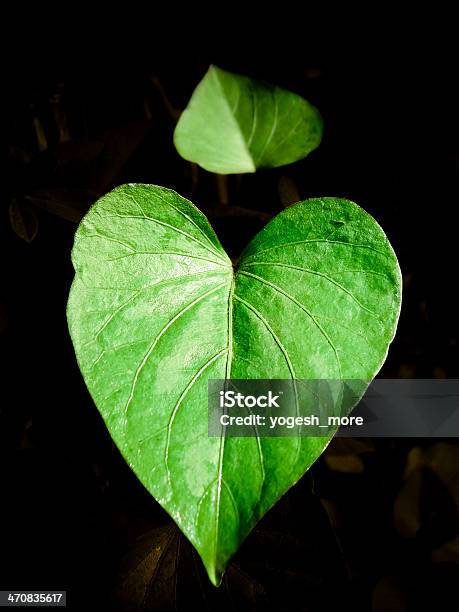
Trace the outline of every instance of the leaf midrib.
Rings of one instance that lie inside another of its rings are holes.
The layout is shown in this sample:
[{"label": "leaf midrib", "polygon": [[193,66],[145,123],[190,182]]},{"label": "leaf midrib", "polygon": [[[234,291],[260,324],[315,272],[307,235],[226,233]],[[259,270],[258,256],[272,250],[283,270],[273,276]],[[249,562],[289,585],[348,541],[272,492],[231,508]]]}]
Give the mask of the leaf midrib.
[{"label": "leaf midrib", "polygon": [[[240,140],[244,149],[244,151],[247,157],[246,161],[250,161],[251,167],[245,172],[255,172],[256,168],[252,154],[246,141],[239,122],[237,118],[229,104],[226,93],[220,80],[219,73],[219,69],[214,66],[211,69],[213,72],[216,81],[221,93],[222,98],[233,121],[236,125],[240,136]],[[237,107],[236,104],[234,111]]]},{"label": "leaf midrib", "polygon": [[[228,294],[227,311],[228,324],[227,331],[227,354],[225,370],[225,380],[229,380],[231,376],[231,371],[233,356],[233,299],[235,284],[235,274],[233,268],[232,273],[231,282]],[[214,566],[216,567],[219,533],[219,526],[221,493],[223,478],[223,460],[226,436],[222,435],[223,431],[223,426],[220,434],[219,457],[218,461],[217,480],[216,511],[215,514],[216,519],[215,534],[214,561]]]}]

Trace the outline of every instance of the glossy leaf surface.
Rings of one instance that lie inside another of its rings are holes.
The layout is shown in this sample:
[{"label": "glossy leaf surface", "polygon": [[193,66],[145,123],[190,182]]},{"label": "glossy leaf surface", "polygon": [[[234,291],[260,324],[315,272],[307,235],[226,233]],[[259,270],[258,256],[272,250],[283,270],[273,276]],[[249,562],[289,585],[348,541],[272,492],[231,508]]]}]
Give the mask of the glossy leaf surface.
[{"label": "glossy leaf surface", "polygon": [[230,558],[259,519],[301,477],[326,447],[329,438],[213,438],[208,436],[207,383],[211,378],[318,379],[372,379],[383,363],[396,328],[401,299],[400,272],[394,252],[376,221],[351,201],[331,198],[309,200],[289,207],[269,223],[246,248],[235,270],[204,215],[190,202],[171,190],[149,185],[123,185],[102,198],[90,209],[77,230],[72,257],[76,273],[68,304],[69,326],[79,365],[90,392],[117,446],[142,483],[168,512],[197,549],[214,584],[218,584]]}]

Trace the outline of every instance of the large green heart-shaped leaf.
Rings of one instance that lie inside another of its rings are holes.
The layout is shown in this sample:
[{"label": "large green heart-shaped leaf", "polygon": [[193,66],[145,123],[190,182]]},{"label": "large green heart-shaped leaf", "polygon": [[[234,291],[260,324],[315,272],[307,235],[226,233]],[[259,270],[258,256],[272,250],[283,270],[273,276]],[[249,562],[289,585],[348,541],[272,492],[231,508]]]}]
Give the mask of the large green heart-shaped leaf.
[{"label": "large green heart-shaped leaf", "polygon": [[300,96],[289,91],[211,66],[195,90],[175,129],[174,142],[179,154],[187,160],[195,162],[207,170],[221,174],[254,172],[258,169],[278,167],[302,159],[319,145],[322,133],[322,121],[318,110]]},{"label": "large green heart-shaped leaf", "polygon": [[171,190],[149,185],[123,185],[97,201],[78,227],[72,256],[76,273],[68,304],[69,327],[82,374],[117,446],[142,483],[171,515],[201,555],[213,583],[218,584],[227,563],[256,522],[299,479],[323,451],[329,440],[325,437],[233,438],[208,437],[207,389],[208,379],[372,379],[382,364],[395,331],[401,298],[399,265],[388,241],[375,220],[351,201],[332,198],[314,199],[296,204],[280,214],[259,233],[244,252],[235,271],[204,215],[191,203]]}]

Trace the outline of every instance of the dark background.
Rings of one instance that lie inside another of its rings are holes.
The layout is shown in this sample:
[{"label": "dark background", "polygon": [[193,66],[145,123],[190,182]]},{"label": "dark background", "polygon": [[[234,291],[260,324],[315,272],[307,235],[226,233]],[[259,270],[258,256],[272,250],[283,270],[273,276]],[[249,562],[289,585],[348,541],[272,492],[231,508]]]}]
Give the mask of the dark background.
[{"label": "dark background", "polygon": [[[335,440],[307,474],[259,524],[240,549],[218,592],[207,580],[198,557],[124,463],[109,436],[80,376],[66,325],[65,308],[73,273],[69,255],[77,222],[97,196],[124,182],[149,182],[173,188],[205,210],[230,254],[234,257],[268,219],[294,200],[323,195],[348,197],[360,204],[383,226],[398,256],[404,279],[404,299],[398,332],[380,376],[459,379],[457,335],[457,207],[449,73],[442,58],[413,50],[401,55],[368,58],[364,49],[354,57],[344,57],[337,48],[332,62],[305,51],[275,62],[252,54],[241,61],[217,53],[195,58],[184,52],[178,60],[120,61],[108,52],[87,61],[63,61],[57,48],[48,58],[30,52],[22,63],[7,70],[3,129],[8,144],[2,193],[0,238],[2,268],[0,328],[4,365],[2,369],[4,395],[0,409],[1,478],[0,589],[67,589],[70,607],[84,610],[90,597],[97,609],[192,609],[195,605],[207,610],[327,610],[349,605],[357,611],[452,609],[459,572],[458,507],[458,446],[454,440]],[[222,180],[180,159],[172,144],[175,120],[210,63],[294,90],[318,107],[324,119],[323,144],[306,159],[282,168]]]}]

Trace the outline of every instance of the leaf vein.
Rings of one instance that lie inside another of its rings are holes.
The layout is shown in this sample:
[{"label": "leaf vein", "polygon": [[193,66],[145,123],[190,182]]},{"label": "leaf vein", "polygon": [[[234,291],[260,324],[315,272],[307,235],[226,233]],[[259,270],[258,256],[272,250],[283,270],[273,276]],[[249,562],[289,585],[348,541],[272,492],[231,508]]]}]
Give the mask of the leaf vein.
[{"label": "leaf vein", "polygon": [[127,306],[137,297],[142,294],[142,292],[157,286],[166,285],[170,283],[175,283],[177,279],[192,278],[199,275],[211,274],[215,274],[213,270],[208,271],[197,272],[190,274],[176,275],[160,281],[152,283],[142,287],[132,295],[129,299],[125,301],[111,314],[97,331],[94,338],[96,341],[100,334],[106,327],[116,316],[120,312]]},{"label": "leaf vein", "polygon": [[199,244],[204,248],[214,254],[218,255],[218,257],[221,261],[225,261],[222,257],[220,253],[218,253],[214,247],[210,247],[194,236],[180,229],[173,225],[150,216],[145,214],[144,210],[136,199],[131,195],[133,194],[128,194],[130,198],[138,207],[142,212],[142,216],[130,215],[122,215],[118,214],[112,215],[104,215],[104,217],[109,218],[131,218],[136,219],[136,218],[148,220],[152,222],[168,228],[178,233]]},{"label": "leaf vein", "polygon": [[[195,221],[191,217],[181,210],[176,206],[170,202],[169,202],[162,196],[158,192],[157,196],[165,203],[170,206],[186,219],[194,226],[195,226],[208,242],[210,245],[213,251],[216,255],[221,256],[221,254],[216,248],[214,244],[209,237]],[[200,215],[204,216],[200,210],[191,202],[187,200],[188,203],[196,210],[197,210]]]},{"label": "leaf vein", "polygon": [[171,476],[169,466],[169,452],[172,429],[176,416],[183,401],[188,393],[192,388],[196,381],[209,366],[220,357],[228,352],[228,348],[225,348],[208,360],[195,374],[182,392],[173,408],[167,427],[167,435],[165,453],[165,464],[169,486],[172,487]]},{"label": "leaf vein", "polygon": [[324,329],[318,322],[314,315],[300,302],[295,298],[281,288],[263,277],[241,270],[240,269],[239,274],[251,277],[266,285],[289,299],[299,307],[308,315],[325,338],[332,349],[334,353],[339,372],[340,377],[342,379],[341,364],[337,350],[334,344]]},{"label": "leaf vein", "polygon": [[278,115],[278,107],[277,98],[276,94],[277,88],[274,88],[272,92],[273,97],[274,101],[274,106],[273,119],[271,128],[270,133],[260,154],[259,153],[258,164],[262,163],[264,155],[277,129]]},{"label": "leaf vein", "polygon": [[[294,388],[297,417],[299,415],[299,403],[297,389],[296,377],[292,363],[288,352],[271,326],[264,316],[249,302],[235,294],[234,298],[242,303],[259,318],[271,334],[282,353],[286,361],[293,384]],[[299,437],[297,439],[297,449],[294,463],[296,463],[297,458],[298,458],[301,446],[301,441]],[[265,479],[263,461],[263,456],[261,453],[260,460],[263,472],[263,483]]]},{"label": "leaf vein", "polygon": [[292,265],[279,262],[250,262],[245,265],[248,266],[266,265],[276,267],[281,267],[301,271],[324,278],[325,279],[336,286],[351,297],[358,306],[379,320],[378,315],[373,311],[362,304],[352,292],[342,285],[337,281],[331,277],[321,272],[299,266]]},{"label": "leaf vein", "polygon": [[194,300],[183,308],[164,326],[155,339],[144,356],[135,373],[129,397],[124,408],[124,430],[126,432],[128,411],[132,401],[139,376],[142,370],[159,340],[176,321],[186,312],[202,300],[223,287],[227,283],[223,283],[199,296]]}]

